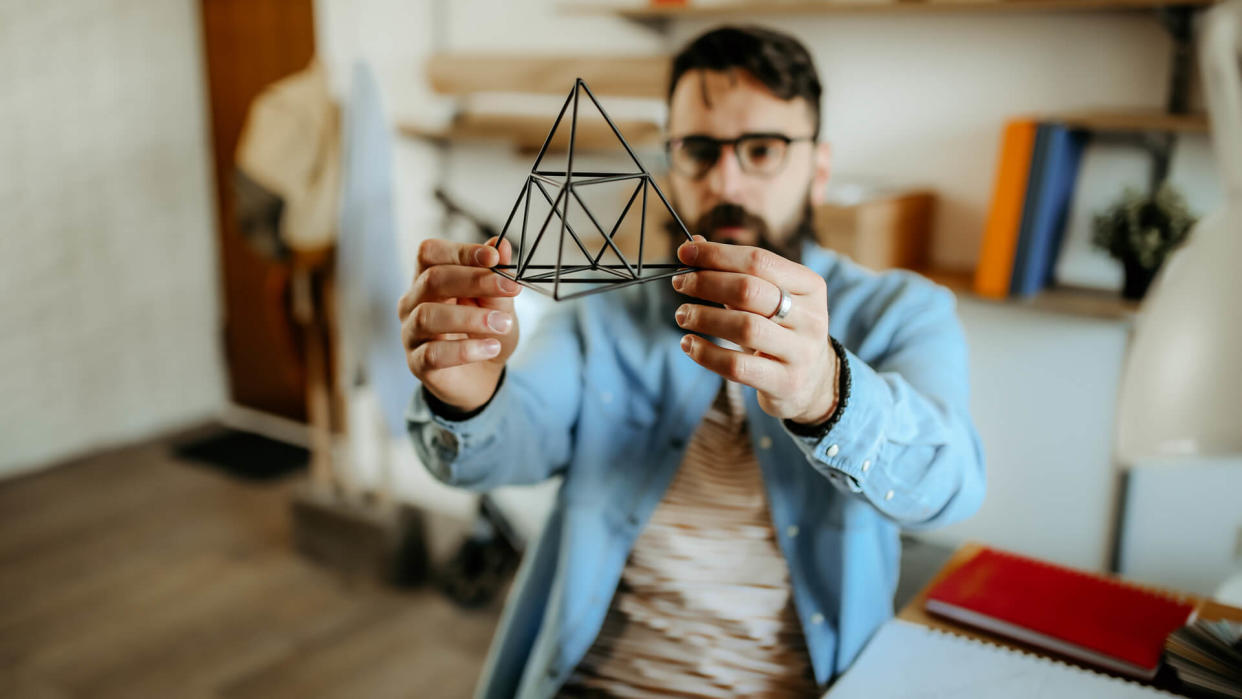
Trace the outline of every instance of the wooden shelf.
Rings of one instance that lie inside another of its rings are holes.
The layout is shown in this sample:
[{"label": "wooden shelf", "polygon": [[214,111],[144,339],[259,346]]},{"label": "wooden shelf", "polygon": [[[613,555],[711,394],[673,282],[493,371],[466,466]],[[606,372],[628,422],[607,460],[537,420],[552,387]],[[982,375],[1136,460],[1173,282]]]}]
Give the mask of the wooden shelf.
[{"label": "wooden shelf", "polygon": [[1116,292],[1074,287],[1055,287],[1047,289],[1029,298],[1016,298],[996,299],[979,295],[973,291],[973,272],[962,270],[927,269],[917,271],[932,281],[947,287],[960,297],[983,302],[1056,313],[1114,320],[1129,320],[1136,314],[1140,303],[1124,299]]},{"label": "wooden shelf", "polygon": [[698,17],[703,18],[737,14],[762,15],[784,14],[905,13],[949,12],[1064,11],[1136,10],[1178,6],[1191,7],[1212,5],[1215,0],[896,0],[835,0],[776,2],[760,2],[744,0],[696,4],[691,0],[687,5],[652,5],[640,2],[565,2],[561,6],[564,11],[585,14],[612,14],[635,20],[662,20],[683,17]]},{"label": "wooden shelf", "polygon": [[436,92],[448,95],[465,95],[482,92],[515,92],[566,95],[577,77],[582,77],[597,96],[608,96],[665,99],[669,64],[669,57],[657,55],[557,55],[537,56],[495,53],[442,53],[431,56],[426,65],[427,78]]},{"label": "wooden shelf", "polygon": [[[477,114],[463,113],[448,127],[436,129],[410,123],[398,123],[398,131],[405,136],[442,142],[508,142],[523,151],[538,151],[547,137],[551,122],[546,115]],[[631,146],[637,148],[659,144],[662,126],[654,121],[616,119],[615,123]],[[619,149],[616,138],[607,125],[601,122],[579,122],[576,138],[577,147],[588,150]]]},{"label": "wooden shelf", "polygon": [[1099,132],[1153,132],[1176,133],[1205,133],[1210,129],[1207,115],[1203,113],[1181,114],[1171,114],[1154,110],[1112,111],[1094,110],[1089,111],[1044,115],[1043,120],[1058,122],[1070,127]]}]

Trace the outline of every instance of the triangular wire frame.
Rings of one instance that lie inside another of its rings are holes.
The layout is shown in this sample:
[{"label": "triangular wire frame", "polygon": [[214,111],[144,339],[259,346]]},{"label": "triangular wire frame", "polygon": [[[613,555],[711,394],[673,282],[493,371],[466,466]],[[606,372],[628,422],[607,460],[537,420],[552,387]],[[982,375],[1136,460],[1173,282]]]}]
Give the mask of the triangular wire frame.
[{"label": "triangular wire frame", "polygon": [[[559,301],[675,276],[693,269],[677,263],[643,264],[649,191],[653,191],[669,214],[679,233],[689,242],[692,236],[652,177],[584,81],[577,78],[536,158],[526,182],[507,218],[495,245],[509,237],[515,253],[511,263],[493,268],[496,273]],[[580,97],[583,92],[599,112],[637,169],[629,172],[574,171],[574,161]],[[636,184],[616,222],[606,229],[576,191],[576,187],[633,180]],[[639,247],[637,261],[630,261],[612,240],[635,203],[640,207]],[[570,112],[568,152],[564,171],[550,170],[541,167],[558,128],[562,127],[566,112]],[[570,205],[579,206],[604,243],[594,253],[569,222]],[[559,244],[555,265],[532,263],[534,254],[546,235],[554,217],[559,219]],[[531,197],[548,202],[549,210],[531,240],[529,240]],[[567,235],[586,260],[586,264],[565,266],[562,259]],[[562,293],[562,284],[590,284],[595,286],[579,291]],[[522,213],[517,245],[511,233],[519,208]],[[600,262],[609,250],[620,264],[607,264]],[[550,294],[542,285],[553,284]],[[550,186],[557,188],[555,195],[549,191]]]}]

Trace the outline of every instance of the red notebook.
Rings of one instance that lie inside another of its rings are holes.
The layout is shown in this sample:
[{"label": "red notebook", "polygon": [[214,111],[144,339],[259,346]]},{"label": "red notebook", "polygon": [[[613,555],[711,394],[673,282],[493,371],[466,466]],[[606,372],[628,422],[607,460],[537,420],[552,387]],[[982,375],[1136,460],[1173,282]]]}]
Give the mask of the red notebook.
[{"label": "red notebook", "polygon": [[1149,680],[1156,675],[1166,637],[1192,619],[1194,605],[1118,581],[995,550],[984,549],[931,588],[925,605],[928,612],[1129,676]]}]

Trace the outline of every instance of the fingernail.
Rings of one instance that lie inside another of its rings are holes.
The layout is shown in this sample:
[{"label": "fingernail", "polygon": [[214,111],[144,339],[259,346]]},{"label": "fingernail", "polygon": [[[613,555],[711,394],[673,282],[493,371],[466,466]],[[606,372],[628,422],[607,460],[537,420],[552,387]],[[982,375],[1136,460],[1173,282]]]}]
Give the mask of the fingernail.
[{"label": "fingernail", "polygon": [[485,359],[494,357],[499,353],[501,346],[500,341],[493,339],[489,339],[483,341],[479,347],[478,354],[480,359]]},{"label": "fingernail", "polygon": [[688,243],[683,245],[679,251],[679,256],[686,264],[693,264],[698,255],[698,246],[694,244]]},{"label": "fingernail", "polygon": [[501,291],[505,293],[513,293],[518,289],[518,285],[509,279],[501,277],[498,282],[498,286]]},{"label": "fingernail", "polygon": [[692,343],[691,336],[687,335],[682,338],[680,343],[681,349],[685,352],[689,353]]},{"label": "fingernail", "polygon": [[500,311],[492,311],[487,315],[486,322],[489,328],[498,333],[507,333],[511,327],[512,322],[510,318],[507,314]]},{"label": "fingernail", "polygon": [[685,283],[684,275],[679,275],[672,278],[672,284],[674,289],[680,291],[683,287]]},{"label": "fingernail", "polygon": [[675,315],[676,320],[679,325],[683,325],[687,315],[687,308],[683,305],[676,310]]}]

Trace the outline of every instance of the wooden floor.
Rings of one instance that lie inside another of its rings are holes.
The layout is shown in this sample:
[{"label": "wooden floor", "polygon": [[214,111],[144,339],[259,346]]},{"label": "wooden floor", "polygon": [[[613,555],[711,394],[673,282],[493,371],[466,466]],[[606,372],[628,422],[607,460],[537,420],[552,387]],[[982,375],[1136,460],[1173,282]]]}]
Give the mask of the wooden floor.
[{"label": "wooden floor", "polygon": [[97,455],[32,476],[0,483],[0,697],[431,697],[461,697],[470,695],[499,613],[499,603],[479,613],[458,610],[430,588],[404,592],[346,581],[293,553],[287,500],[296,477],[272,485],[236,481],[208,468],[177,461],[162,442]]}]

